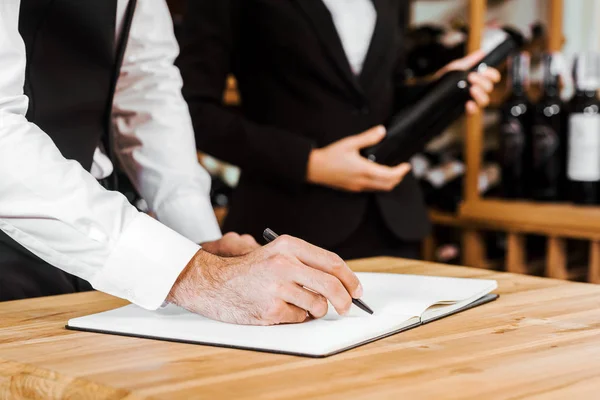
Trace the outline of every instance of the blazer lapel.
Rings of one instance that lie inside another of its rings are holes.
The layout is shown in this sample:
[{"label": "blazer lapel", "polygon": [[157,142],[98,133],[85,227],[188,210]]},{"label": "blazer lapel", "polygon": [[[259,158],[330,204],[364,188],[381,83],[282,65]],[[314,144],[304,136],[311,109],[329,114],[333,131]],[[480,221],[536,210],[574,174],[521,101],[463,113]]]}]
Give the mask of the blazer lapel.
[{"label": "blazer lapel", "polygon": [[359,83],[358,78],[352,71],[331,15],[326,5],[320,0],[295,0],[296,4],[301,8],[306,17],[310,22],[325,49],[327,54],[332,61],[347,84],[358,94],[364,95]]},{"label": "blazer lapel", "polygon": [[367,88],[377,74],[380,58],[389,52],[394,38],[394,26],[392,22],[397,20],[390,18],[389,13],[390,13],[389,0],[372,0],[377,12],[377,20],[369,49],[367,53],[359,79],[361,87]]}]

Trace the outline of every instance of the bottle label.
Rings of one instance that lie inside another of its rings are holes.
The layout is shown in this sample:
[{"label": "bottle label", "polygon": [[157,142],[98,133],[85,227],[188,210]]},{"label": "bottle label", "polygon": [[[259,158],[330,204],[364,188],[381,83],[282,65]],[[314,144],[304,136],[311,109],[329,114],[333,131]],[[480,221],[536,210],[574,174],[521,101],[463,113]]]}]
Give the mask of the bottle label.
[{"label": "bottle label", "polygon": [[600,115],[596,114],[582,114],[578,113],[570,116],[569,121],[568,156],[567,176],[571,181],[591,182],[600,180]]},{"label": "bottle label", "polygon": [[438,189],[445,185],[446,183],[451,181],[465,172],[465,166],[462,162],[454,160],[455,161],[450,161],[428,171],[426,175],[426,179],[434,188]]},{"label": "bottle label", "polygon": [[524,128],[518,119],[510,119],[504,123],[501,128],[501,149],[502,164],[506,166],[518,164],[520,165],[525,145],[525,137]]},{"label": "bottle label", "polygon": [[419,179],[423,178],[429,169],[430,165],[429,161],[424,155],[420,154],[416,154],[411,158],[410,162],[412,167],[412,171],[415,177]]},{"label": "bottle label", "polygon": [[501,44],[509,37],[507,33],[501,29],[486,29],[483,34],[481,47],[485,54],[487,55],[493,51],[497,47]]},{"label": "bottle label", "polygon": [[467,41],[468,37],[464,32],[452,30],[445,33],[439,40],[441,44],[447,48],[451,48],[459,45]]},{"label": "bottle label", "polygon": [[541,125],[535,125],[532,130],[533,136],[533,167],[537,169],[543,167],[555,155],[558,150],[559,144],[559,138],[557,133],[551,126],[539,124]]}]

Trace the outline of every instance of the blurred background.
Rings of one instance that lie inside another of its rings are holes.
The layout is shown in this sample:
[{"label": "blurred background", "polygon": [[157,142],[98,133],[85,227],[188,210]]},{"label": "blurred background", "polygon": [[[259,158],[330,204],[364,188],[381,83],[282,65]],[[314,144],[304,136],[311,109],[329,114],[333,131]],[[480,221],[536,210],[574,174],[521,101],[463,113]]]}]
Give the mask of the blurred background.
[{"label": "blurred background", "polygon": [[[596,145],[600,155],[600,130],[588,133],[587,142],[572,143],[574,133],[569,131],[581,116],[589,117],[598,113],[597,91],[600,84],[600,27],[600,0],[518,0],[496,1],[464,0],[413,0],[411,4],[410,27],[407,44],[407,80],[420,81],[448,63],[485,43],[485,32],[490,29],[508,29],[522,38],[520,53],[500,65],[502,80],[493,93],[491,105],[480,116],[462,118],[429,144],[426,150],[412,159],[413,170],[425,193],[434,227],[433,233],[423,242],[422,257],[427,260],[600,283],[600,178],[580,164],[590,145]],[[213,177],[212,201],[220,220],[226,215],[229,199],[239,177],[239,169],[200,152],[199,159]],[[235,77],[231,76],[222,101],[234,110],[243,101],[237,93]],[[182,1],[169,0],[176,28],[180,27],[185,11]]]}]

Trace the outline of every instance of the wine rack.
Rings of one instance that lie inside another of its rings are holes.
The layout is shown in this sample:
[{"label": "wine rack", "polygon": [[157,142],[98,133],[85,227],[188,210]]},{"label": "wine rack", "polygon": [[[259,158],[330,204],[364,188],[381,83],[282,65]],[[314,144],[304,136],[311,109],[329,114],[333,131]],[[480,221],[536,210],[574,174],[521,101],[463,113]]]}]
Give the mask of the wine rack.
[{"label": "wine rack", "polygon": [[[526,257],[526,246],[525,237],[530,234],[541,235],[547,238],[547,245],[544,275],[559,279],[568,279],[572,276],[567,268],[566,243],[567,239],[582,239],[590,242],[589,257],[586,274],[587,281],[600,284],[600,208],[567,204],[552,204],[481,198],[477,189],[477,181],[481,165],[481,151],[483,139],[483,130],[481,114],[467,117],[465,144],[465,151],[467,168],[464,200],[456,216],[432,211],[431,218],[434,224],[456,227],[462,230],[462,263],[469,266],[486,268],[490,264],[485,258],[485,242],[482,233],[487,230],[507,232],[507,251],[504,268],[511,273],[529,273]],[[549,24],[548,51],[560,51],[564,42],[562,25],[563,17],[563,0],[548,0]],[[469,0],[469,24],[471,31],[468,46],[470,52],[480,48],[480,39],[484,28],[487,4],[487,0]],[[431,237],[424,241],[424,256],[431,259],[435,240]]]}]

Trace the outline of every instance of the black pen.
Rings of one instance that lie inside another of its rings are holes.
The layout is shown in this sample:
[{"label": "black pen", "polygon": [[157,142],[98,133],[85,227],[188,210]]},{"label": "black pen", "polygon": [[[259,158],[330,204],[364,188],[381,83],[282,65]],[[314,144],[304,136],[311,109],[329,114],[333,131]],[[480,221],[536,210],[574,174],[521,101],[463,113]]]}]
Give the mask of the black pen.
[{"label": "black pen", "polygon": [[[268,228],[264,230],[263,235],[264,239],[269,243],[273,241],[278,238],[279,235],[275,233],[275,232]],[[363,302],[362,300],[353,298],[352,303],[364,311],[370,314],[374,313],[372,309]]]}]

